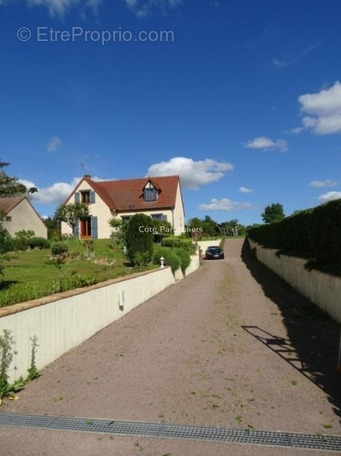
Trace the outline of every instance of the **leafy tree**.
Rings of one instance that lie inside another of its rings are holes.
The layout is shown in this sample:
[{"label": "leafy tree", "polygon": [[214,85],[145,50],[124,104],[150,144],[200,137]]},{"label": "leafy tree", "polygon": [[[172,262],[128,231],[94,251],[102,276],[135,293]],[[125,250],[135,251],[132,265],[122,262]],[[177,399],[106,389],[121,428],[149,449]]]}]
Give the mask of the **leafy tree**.
[{"label": "leafy tree", "polygon": [[69,225],[72,229],[72,233],[76,238],[76,227],[78,226],[79,220],[83,220],[89,217],[89,209],[86,204],[78,203],[73,204],[65,204],[58,207],[55,213],[55,219],[61,222],[64,222]]},{"label": "leafy tree", "polygon": [[277,203],[273,203],[273,204],[266,206],[263,213],[261,215],[265,223],[271,223],[278,222],[284,219],[286,217],[285,216],[282,204]]},{"label": "leafy tree", "polygon": [[18,182],[17,178],[9,176],[4,170],[10,163],[6,162],[0,161],[0,197],[11,196],[15,196],[19,194],[25,194],[28,190],[26,186]]},{"label": "leafy tree", "polygon": [[[4,170],[10,163],[4,162],[0,160],[0,197],[17,196],[15,195],[25,194],[28,190],[25,185],[19,183],[17,178],[9,176]],[[8,221],[11,219],[4,214],[4,213],[0,211],[0,226],[4,221]]]},{"label": "leafy tree", "polygon": [[148,216],[144,214],[135,214],[130,220],[126,232],[126,237],[127,255],[132,264],[139,266],[150,262],[153,255],[153,243],[154,227],[152,219]]},{"label": "leafy tree", "polygon": [[189,219],[187,224],[186,227],[186,234],[187,236],[192,238],[196,241],[200,238],[202,233],[203,233],[203,227],[202,220],[196,217]]},{"label": "leafy tree", "polygon": [[207,214],[202,222],[203,231],[205,235],[210,236],[216,236],[219,232],[218,228],[217,227],[217,223],[209,216]]}]

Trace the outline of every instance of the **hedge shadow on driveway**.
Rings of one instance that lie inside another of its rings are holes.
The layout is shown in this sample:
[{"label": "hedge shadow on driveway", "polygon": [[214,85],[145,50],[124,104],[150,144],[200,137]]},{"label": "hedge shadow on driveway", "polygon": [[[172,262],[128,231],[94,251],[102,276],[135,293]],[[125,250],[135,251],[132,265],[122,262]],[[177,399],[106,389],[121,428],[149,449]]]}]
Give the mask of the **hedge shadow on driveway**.
[{"label": "hedge shadow on driveway", "polygon": [[267,333],[267,328],[249,327],[243,327],[246,331],[253,335],[259,342],[264,344],[296,368],[303,375],[324,391],[333,407],[335,414],[341,417],[341,375],[337,370],[338,347],[339,343],[340,331],[338,324],[309,300],[302,295],[264,265],[257,260],[246,239],[244,240],[241,256],[242,260],[254,278],[261,286],[265,295],[277,305],[288,333],[288,339],[279,338],[274,334]]}]

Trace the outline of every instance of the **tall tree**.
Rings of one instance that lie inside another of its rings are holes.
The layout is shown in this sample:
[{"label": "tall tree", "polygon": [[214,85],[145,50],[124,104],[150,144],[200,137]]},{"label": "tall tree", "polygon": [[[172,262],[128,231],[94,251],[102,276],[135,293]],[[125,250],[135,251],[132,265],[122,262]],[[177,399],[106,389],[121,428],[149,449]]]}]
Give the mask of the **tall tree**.
[{"label": "tall tree", "polygon": [[273,204],[266,206],[263,213],[261,215],[265,223],[271,223],[278,222],[284,219],[285,217],[284,211],[283,209],[283,205],[278,203],[273,203]]},{"label": "tall tree", "polygon": [[9,176],[4,170],[10,163],[4,162],[0,160],[0,197],[13,196],[24,194],[28,191],[27,187],[19,182],[17,178]]},{"label": "tall tree", "polygon": [[[19,195],[26,194],[28,190],[25,185],[21,184],[16,177],[12,177],[8,175],[4,169],[11,163],[5,162],[0,159],[0,198],[2,197],[15,196]],[[7,216],[0,210],[0,226],[3,221],[8,221],[11,219]]]}]

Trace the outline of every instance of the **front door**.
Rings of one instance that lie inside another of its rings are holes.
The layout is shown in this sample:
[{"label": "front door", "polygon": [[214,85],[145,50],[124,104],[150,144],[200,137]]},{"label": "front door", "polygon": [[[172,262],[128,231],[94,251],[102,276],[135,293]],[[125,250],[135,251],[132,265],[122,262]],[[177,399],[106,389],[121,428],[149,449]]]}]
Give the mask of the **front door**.
[{"label": "front door", "polygon": [[85,239],[87,238],[91,238],[91,217],[89,217],[85,219],[80,221],[80,232],[81,238]]}]

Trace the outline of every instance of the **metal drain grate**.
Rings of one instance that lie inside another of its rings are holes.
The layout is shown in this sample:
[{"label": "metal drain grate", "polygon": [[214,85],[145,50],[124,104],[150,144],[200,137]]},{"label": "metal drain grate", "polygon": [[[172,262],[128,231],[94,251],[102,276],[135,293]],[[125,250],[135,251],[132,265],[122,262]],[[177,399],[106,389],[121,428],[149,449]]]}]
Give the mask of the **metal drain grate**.
[{"label": "metal drain grate", "polygon": [[128,436],[137,435],[143,437],[150,437],[191,440],[201,440],[219,443],[239,443],[244,444],[308,449],[335,452],[341,452],[341,436],[331,436],[269,431],[262,431],[192,426],[157,423],[136,422],[83,418],[74,418],[51,416],[27,415],[0,413],[0,426],[28,427],[32,428],[99,433],[105,433]]}]

